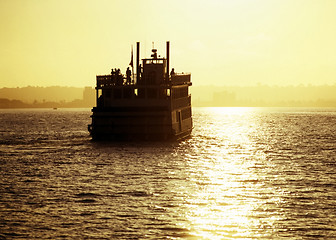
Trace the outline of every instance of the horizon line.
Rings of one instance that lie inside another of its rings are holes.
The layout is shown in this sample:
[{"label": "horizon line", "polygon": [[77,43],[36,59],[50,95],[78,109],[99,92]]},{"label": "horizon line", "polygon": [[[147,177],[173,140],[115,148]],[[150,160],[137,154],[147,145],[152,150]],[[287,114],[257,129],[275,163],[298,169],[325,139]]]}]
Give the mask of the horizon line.
[{"label": "horizon line", "polygon": [[[271,84],[273,85],[259,83],[247,85],[231,85],[233,84],[224,85],[208,84],[194,85],[191,87],[336,87],[336,82],[333,84],[319,84],[321,85],[313,84],[295,84],[291,85],[287,84],[285,85]],[[53,87],[70,88],[85,88],[89,87],[94,88],[96,87],[94,85],[90,86],[86,85],[87,86],[72,86],[58,85],[40,86],[34,85],[36,86],[28,85],[26,86],[18,86],[14,87],[4,86],[0,87],[0,89],[6,89],[27,88],[31,87],[32,88],[49,88]]]}]

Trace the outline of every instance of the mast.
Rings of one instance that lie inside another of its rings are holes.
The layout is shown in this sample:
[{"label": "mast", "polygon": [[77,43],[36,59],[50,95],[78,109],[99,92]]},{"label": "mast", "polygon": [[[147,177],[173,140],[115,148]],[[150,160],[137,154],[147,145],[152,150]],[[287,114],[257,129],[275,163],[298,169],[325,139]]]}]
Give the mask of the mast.
[{"label": "mast", "polygon": [[137,53],[136,58],[136,83],[139,83],[140,77],[140,71],[141,73],[140,64],[140,42],[137,42],[137,51],[136,55]]},{"label": "mast", "polygon": [[134,83],[134,62],[133,58],[134,60],[133,55],[133,45],[131,45],[131,60],[129,65],[131,65],[132,69],[132,81],[130,82]]},{"label": "mast", "polygon": [[166,77],[166,81],[168,84],[169,80],[169,62],[170,58],[169,60],[170,47],[170,43],[168,40],[166,43],[166,56],[167,62]]}]

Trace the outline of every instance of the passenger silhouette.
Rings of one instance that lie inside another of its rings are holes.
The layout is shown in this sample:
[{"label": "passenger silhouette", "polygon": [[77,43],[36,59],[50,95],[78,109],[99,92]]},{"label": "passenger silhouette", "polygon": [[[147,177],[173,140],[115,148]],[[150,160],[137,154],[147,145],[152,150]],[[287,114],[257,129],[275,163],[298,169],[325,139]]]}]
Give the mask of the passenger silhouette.
[{"label": "passenger silhouette", "polygon": [[129,84],[131,83],[131,71],[129,67],[128,67],[126,71],[126,83]]}]

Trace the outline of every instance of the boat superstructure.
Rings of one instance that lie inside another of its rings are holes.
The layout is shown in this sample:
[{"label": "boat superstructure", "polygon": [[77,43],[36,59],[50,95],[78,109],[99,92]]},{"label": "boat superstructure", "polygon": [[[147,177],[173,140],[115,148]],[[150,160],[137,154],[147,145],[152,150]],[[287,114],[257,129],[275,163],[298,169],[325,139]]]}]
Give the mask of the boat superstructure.
[{"label": "boat superstructure", "polygon": [[[93,140],[107,139],[112,140],[158,140],[181,139],[190,136],[193,126],[192,119],[191,96],[188,91],[191,84],[191,73],[183,73],[179,74],[169,69],[169,57],[170,45],[167,41],[166,48],[166,58],[158,56],[156,48],[152,50],[151,58],[144,58],[140,65],[140,43],[137,41],[136,56],[136,75],[128,68],[124,76],[119,69],[112,69],[111,74],[96,76],[96,106],[92,110],[92,124],[89,125],[89,131]],[[130,64],[133,65],[133,57]]]}]

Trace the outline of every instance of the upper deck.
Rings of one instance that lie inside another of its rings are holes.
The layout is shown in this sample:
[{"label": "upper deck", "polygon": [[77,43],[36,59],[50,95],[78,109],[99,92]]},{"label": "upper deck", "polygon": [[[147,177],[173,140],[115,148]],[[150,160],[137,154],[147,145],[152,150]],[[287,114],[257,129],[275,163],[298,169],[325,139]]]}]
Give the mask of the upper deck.
[{"label": "upper deck", "polygon": [[[120,69],[112,69],[110,74],[96,76],[96,97],[97,107],[103,108],[115,106],[160,106],[177,105],[176,101],[183,101],[179,98],[185,98],[188,106],[190,101],[188,91],[188,87],[192,85],[190,73],[175,73],[174,68],[173,67],[169,73],[169,52],[167,50],[167,58],[158,57],[156,49],[153,48],[151,58],[142,59],[142,65],[138,59],[137,61],[136,68],[137,70],[135,74],[132,64],[132,72],[128,66],[125,74],[121,73]],[[167,49],[169,50],[169,44],[167,43]],[[137,49],[137,54],[138,52],[139,46]]]},{"label": "upper deck", "polygon": [[136,74],[133,68],[133,53],[132,58],[130,65],[132,66],[132,72],[128,66],[125,74],[121,73],[120,69],[112,69],[111,74],[105,75],[96,75],[96,89],[119,88],[171,88],[175,86],[184,85],[191,86],[191,73],[175,73],[174,68],[172,68],[170,73],[169,62],[169,42],[167,42],[167,47],[166,58],[158,56],[156,49],[152,49],[152,53],[151,58],[146,58],[142,59],[142,64],[140,64],[140,45],[141,44],[137,43],[137,58],[135,66],[136,66]]},{"label": "upper deck", "polygon": [[[135,77],[131,76],[130,81],[127,81],[127,78],[123,75],[119,76],[115,76],[115,75],[110,74],[108,75],[97,75],[96,78],[96,89],[111,88],[118,88],[127,86],[129,87],[134,86],[132,87],[136,88],[140,86],[143,86],[144,84],[137,84],[136,79]],[[172,75],[169,75],[169,80],[167,81],[163,81],[162,80],[160,84],[151,83],[153,84],[145,84],[148,87],[164,87],[169,88],[173,86],[184,85],[192,86],[191,79],[191,74],[189,73],[176,73]]]},{"label": "upper deck", "polygon": [[191,74],[189,73],[175,73],[173,76],[172,74],[170,78],[171,84],[172,85],[174,86],[179,85],[186,85],[190,86],[192,85],[191,80]]}]

